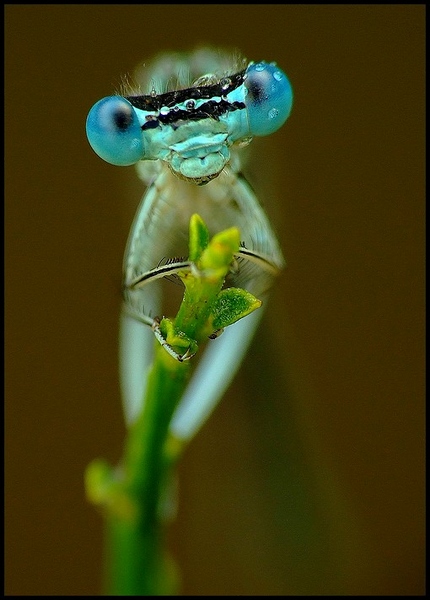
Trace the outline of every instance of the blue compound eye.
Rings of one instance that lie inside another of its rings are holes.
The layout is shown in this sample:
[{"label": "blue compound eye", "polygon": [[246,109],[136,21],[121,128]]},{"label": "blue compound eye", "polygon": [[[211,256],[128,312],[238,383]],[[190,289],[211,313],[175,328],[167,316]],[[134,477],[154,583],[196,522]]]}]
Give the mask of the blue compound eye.
[{"label": "blue compound eye", "polygon": [[134,108],[127,100],[119,96],[111,96],[101,100],[92,107],[88,115],[86,123],[86,130],[89,143],[95,152],[108,163],[119,166],[132,165],[144,157],[144,149],[141,128]]},{"label": "blue compound eye", "polygon": [[244,84],[247,89],[247,94],[245,98],[245,103],[247,108],[250,131],[252,135],[262,136],[271,134],[283,125],[291,111],[293,99],[293,93],[291,85],[286,75],[276,65],[263,63],[252,64],[248,67]]}]

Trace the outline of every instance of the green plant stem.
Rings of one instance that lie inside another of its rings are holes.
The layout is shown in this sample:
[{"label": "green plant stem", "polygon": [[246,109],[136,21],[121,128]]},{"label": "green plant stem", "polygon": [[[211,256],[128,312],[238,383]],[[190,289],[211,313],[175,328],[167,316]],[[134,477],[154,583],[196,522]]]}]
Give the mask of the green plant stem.
[{"label": "green plant stem", "polygon": [[[173,413],[183,394],[190,376],[191,362],[182,362],[173,357],[156,341],[154,364],[150,371],[142,410],[137,420],[129,427],[122,462],[114,471],[105,461],[97,460],[90,464],[86,473],[86,488],[88,498],[104,510],[106,521],[106,560],[105,587],[107,595],[171,595],[176,592],[177,580],[172,562],[166,554],[164,540],[173,468],[182,450],[182,443],[168,432]],[[176,352],[178,357],[191,348],[194,354],[200,343],[215,331],[219,331],[258,308],[262,303],[244,290],[233,288],[222,290],[223,284],[239,246],[240,234],[235,227],[215,235],[210,242],[207,227],[198,215],[193,215],[190,222],[190,255],[194,268],[179,274],[185,286],[184,298],[175,320],[163,319],[159,325],[166,344]]]},{"label": "green plant stem", "polygon": [[155,361],[149,377],[144,408],[139,418],[130,429],[127,438],[124,457],[124,488],[134,507],[129,515],[110,514],[108,518],[110,557],[108,590],[111,595],[158,595],[163,588],[169,588],[166,561],[163,555],[163,541],[164,519],[159,509],[160,499],[166,491],[171,465],[164,448],[171,416],[183,392],[189,376],[190,364],[178,362],[168,355],[162,347],[157,344]]}]

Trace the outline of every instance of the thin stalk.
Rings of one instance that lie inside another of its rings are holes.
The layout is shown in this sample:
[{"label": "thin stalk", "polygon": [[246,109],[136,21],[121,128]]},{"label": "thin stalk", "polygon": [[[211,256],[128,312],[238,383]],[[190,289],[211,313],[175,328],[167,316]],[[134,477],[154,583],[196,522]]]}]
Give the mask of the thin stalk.
[{"label": "thin stalk", "polygon": [[[173,595],[177,590],[175,570],[165,548],[166,511],[162,508],[167,505],[173,469],[183,446],[169,434],[170,421],[190,378],[193,361],[181,362],[173,358],[157,341],[153,366],[150,371],[142,411],[127,433],[123,457],[119,467],[112,469],[105,461],[97,460],[90,464],[86,473],[86,489],[88,498],[102,508],[106,521],[106,594],[111,595]],[[205,339],[258,308],[262,303],[244,290],[233,288],[221,290],[226,276],[239,247],[240,235],[236,227],[217,234],[210,242],[207,227],[198,215],[193,215],[190,222],[189,256],[194,268],[179,274],[185,286],[184,297],[175,320],[161,319],[160,330],[166,344],[180,357],[191,348],[193,354]]]},{"label": "thin stalk", "polygon": [[168,493],[168,479],[171,475],[164,447],[172,414],[185,388],[191,367],[190,363],[180,363],[167,354],[161,346],[157,345],[155,361],[149,378],[144,410],[128,432],[123,462],[124,468],[124,488],[134,507],[129,517],[110,513],[107,520],[108,534],[108,595],[157,595],[174,593],[174,583],[168,559],[164,554],[164,537],[165,519],[159,507],[163,494]]}]

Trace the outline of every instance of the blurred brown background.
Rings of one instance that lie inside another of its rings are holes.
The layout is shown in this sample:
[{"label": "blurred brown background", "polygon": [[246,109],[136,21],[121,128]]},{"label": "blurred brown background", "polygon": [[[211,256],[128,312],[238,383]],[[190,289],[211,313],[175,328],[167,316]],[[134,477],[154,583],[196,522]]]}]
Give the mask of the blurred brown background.
[{"label": "blurred brown background", "polygon": [[[186,452],[180,467],[180,499],[178,516],[170,531],[170,547],[182,570],[183,594],[402,595],[424,594],[424,6],[128,5],[7,5],[6,12],[6,593],[10,595],[97,595],[101,588],[102,520],[84,498],[83,470],[98,455],[115,463],[120,457],[124,433],[117,379],[117,328],[122,255],[131,219],[142,192],[132,168],[120,169],[104,164],[91,150],[85,138],[85,118],[94,101],[111,93],[136,64],[162,50],[189,49],[200,43],[239,48],[249,59],[275,61],[288,73],[295,90],[295,107],[285,128],[254,149],[257,160],[249,176],[276,224],[289,266],[277,284],[265,321],[232,388]],[[263,177],[272,170],[270,188]]]}]

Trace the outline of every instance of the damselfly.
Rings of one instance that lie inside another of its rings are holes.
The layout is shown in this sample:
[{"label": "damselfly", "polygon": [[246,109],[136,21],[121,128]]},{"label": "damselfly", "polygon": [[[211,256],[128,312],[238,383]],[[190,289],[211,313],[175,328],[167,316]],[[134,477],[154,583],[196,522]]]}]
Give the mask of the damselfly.
[{"label": "damselfly", "polygon": [[[205,48],[190,54],[167,54],[159,56],[149,68],[143,67],[136,77],[140,87],[139,91],[105,98],[95,104],[88,115],[87,134],[91,146],[101,158],[115,165],[129,165],[137,163],[138,173],[148,186],[137,212],[129,237],[124,259],[124,313],[122,317],[121,350],[123,392],[127,419],[132,422],[140,410],[147,368],[152,359],[152,340],[149,325],[157,332],[157,316],[166,314],[166,295],[163,291],[163,280],[175,278],[176,272],[192,267],[188,259],[188,226],[191,215],[197,212],[207,224],[212,235],[232,226],[238,227],[243,240],[226,285],[244,288],[260,298],[266,294],[284,262],[276,236],[253,191],[241,173],[240,152],[256,136],[265,136],[278,130],[289,116],[292,105],[292,90],[288,79],[275,63],[251,62]],[[191,436],[210,412],[227,387],[239,365],[263,311],[258,311],[228,328],[216,341],[210,341],[173,418],[171,427],[174,434],[183,439]]]}]

